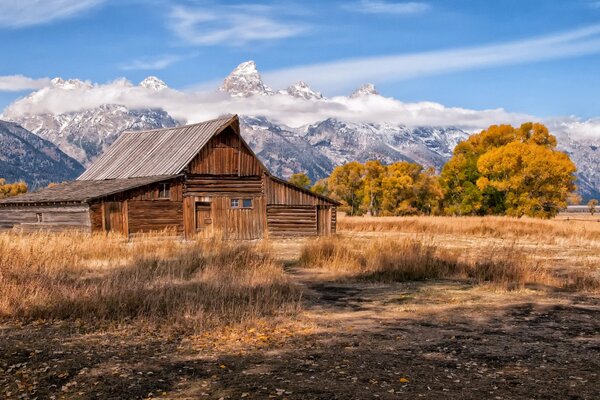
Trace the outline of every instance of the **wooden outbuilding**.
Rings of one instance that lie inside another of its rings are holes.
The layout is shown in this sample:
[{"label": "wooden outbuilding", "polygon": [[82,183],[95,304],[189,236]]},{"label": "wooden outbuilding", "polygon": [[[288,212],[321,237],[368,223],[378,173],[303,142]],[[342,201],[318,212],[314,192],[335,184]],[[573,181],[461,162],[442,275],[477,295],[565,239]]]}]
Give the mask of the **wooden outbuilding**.
[{"label": "wooden outbuilding", "polygon": [[157,130],[124,132],[113,145],[76,180],[11,198],[0,200],[0,229],[47,230],[51,231],[76,229],[88,232],[113,232],[129,236],[141,233],[169,229],[188,239],[197,235],[242,239],[255,239],[268,237],[326,235],[336,231],[336,201],[291,184],[270,174],[241,136],[238,116],[228,116],[192,125]]}]

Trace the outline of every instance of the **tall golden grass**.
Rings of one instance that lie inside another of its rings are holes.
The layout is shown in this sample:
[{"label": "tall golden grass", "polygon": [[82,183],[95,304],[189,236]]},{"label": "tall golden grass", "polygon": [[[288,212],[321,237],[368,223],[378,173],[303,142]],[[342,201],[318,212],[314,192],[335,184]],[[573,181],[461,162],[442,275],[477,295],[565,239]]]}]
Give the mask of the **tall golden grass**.
[{"label": "tall golden grass", "polygon": [[480,249],[477,253],[466,256],[457,252],[437,246],[430,239],[416,238],[363,239],[344,237],[332,237],[313,240],[305,245],[300,256],[300,267],[321,268],[330,271],[340,279],[361,280],[383,282],[417,281],[435,279],[458,279],[467,280],[475,285],[484,285],[499,289],[511,290],[524,288],[529,285],[581,291],[596,291],[600,289],[600,279],[593,274],[582,271],[574,271],[560,276],[543,265],[542,261],[511,245],[497,245]]},{"label": "tall golden grass", "polygon": [[435,234],[466,235],[477,237],[515,238],[534,238],[539,241],[554,242],[557,238],[576,239],[600,240],[600,223],[596,221],[563,221],[545,220],[530,218],[520,218],[489,216],[479,217],[353,217],[339,216],[337,224],[338,232],[386,232],[386,231],[424,234],[434,232]]},{"label": "tall golden grass", "polygon": [[118,237],[90,236],[73,233],[51,234],[26,234],[4,233],[0,235],[0,318],[79,320],[90,322],[126,323],[136,321],[150,323],[163,327],[190,327],[200,329],[223,325],[248,322],[260,318],[296,312],[301,303],[301,290],[288,279],[279,263],[252,245],[214,240],[205,240],[187,244],[158,238],[140,238],[130,243]]}]

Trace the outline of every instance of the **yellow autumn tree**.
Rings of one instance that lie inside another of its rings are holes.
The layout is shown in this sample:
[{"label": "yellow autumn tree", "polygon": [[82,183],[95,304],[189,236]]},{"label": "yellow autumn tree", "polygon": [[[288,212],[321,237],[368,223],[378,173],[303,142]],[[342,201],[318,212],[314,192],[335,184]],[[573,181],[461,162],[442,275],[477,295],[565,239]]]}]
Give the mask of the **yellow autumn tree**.
[{"label": "yellow autumn tree", "polygon": [[345,205],[341,209],[352,215],[360,215],[364,214],[376,216],[383,215],[399,215],[432,214],[439,212],[443,192],[438,177],[433,169],[424,170],[422,166],[408,162],[399,162],[384,166],[380,161],[368,161],[363,164],[356,162],[352,162],[336,168],[328,179],[327,188],[332,196],[341,201]]},{"label": "yellow autumn tree", "polygon": [[0,178],[0,199],[3,198],[14,196],[21,194],[26,193],[28,189],[27,184],[22,181],[13,183],[6,183],[5,179]]},{"label": "yellow autumn tree", "polygon": [[363,202],[364,192],[364,166],[358,162],[351,162],[344,165],[336,167],[333,171],[328,180],[328,185],[333,197],[341,201],[346,205],[341,209],[351,215],[358,215],[363,211],[359,208]]},{"label": "yellow autumn tree", "polygon": [[536,123],[526,123],[517,128],[507,125],[492,126],[455,147],[453,158],[442,169],[442,182],[445,193],[444,202],[444,211],[449,214],[507,214],[517,216],[526,215],[540,217],[550,217],[556,214],[559,208],[566,206],[567,197],[575,190],[575,167],[567,155],[556,150],[556,139],[543,124]]}]

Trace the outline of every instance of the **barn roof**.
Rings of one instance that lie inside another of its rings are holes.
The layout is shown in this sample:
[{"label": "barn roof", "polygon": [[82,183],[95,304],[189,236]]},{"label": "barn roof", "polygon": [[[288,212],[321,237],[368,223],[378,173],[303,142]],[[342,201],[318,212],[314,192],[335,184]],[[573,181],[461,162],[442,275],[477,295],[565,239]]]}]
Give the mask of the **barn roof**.
[{"label": "barn roof", "polygon": [[151,177],[143,177],[124,179],[120,179],[97,181],[85,181],[81,180],[63,183],[37,191],[1,200],[0,205],[11,205],[41,203],[80,203],[133,189],[153,183],[170,180],[179,176],[155,176]]},{"label": "barn roof", "polygon": [[79,181],[90,180],[123,179],[141,177],[173,175],[179,174],[200,151],[212,137],[220,132],[228,126],[239,123],[238,116],[227,116],[196,124],[179,127],[144,131],[129,131],[122,133],[112,146],[101,156],[78,178]]}]

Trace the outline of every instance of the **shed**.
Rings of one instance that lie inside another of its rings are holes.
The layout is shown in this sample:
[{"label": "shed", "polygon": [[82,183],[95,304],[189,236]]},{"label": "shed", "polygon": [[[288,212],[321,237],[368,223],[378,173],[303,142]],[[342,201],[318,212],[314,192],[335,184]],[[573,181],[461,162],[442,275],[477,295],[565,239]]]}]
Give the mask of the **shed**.
[{"label": "shed", "polygon": [[171,229],[188,239],[197,235],[244,239],[255,239],[273,236],[295,236],[328,235],[336,231],[336,209],[338,202],[293,185],[272,175],[265,167],[240,135],[238,116],[227,116],[197,124],[156,130],[126,132],[75,181],[63,183],[31,193],[0,200],[0,229],[48,230],[52,231],[74,229],[90,232],[114,232],[128,236],[140,233]]}]

